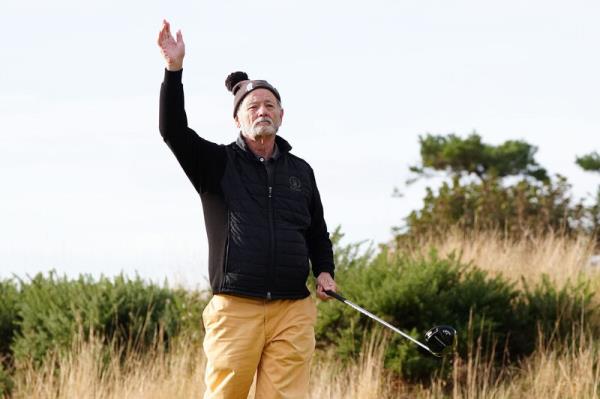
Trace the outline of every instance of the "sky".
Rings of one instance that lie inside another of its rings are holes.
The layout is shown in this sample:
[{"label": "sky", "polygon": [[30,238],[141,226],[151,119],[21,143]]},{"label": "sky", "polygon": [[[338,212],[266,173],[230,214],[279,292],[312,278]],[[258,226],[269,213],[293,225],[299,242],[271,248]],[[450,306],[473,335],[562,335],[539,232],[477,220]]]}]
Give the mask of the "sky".
[{"label": "sky", "polygon": [[[419,208],[428,181],[405,187],[409,166],[419,163],[418,135],[455,133],[464,136],[476,130],[490,145],[520,139],[538,146],[537,161],[551,172],[569,177],[574,198],[585,197],[600,185],[600,176],[581,171],[574,162],[576,156],[600,149],[600,4],[596,1],[368,1],[196,1],[38,0],[0,3],[0,34],[4,38],[0,61],[0,278],[29,276],[53,270],[73,278],[80,274],[115,276],[119,273],[191,288],[207,286],[207,243],[200,199],[158,132],[158,96],[165,66],[156,42],[163,18],[171,22],[173,32],[181,28],[186,46],[183,77],[189,126],[204,138],[219,143],[230,143],[238,134],[231,117],[232,97],[223,84],[230,71],[245,70],[252,79],[268,79],[281,93],[285,116],[279,133],[293,145],[292,152],[308,161],[315,171],[329,229],[341,226],[346,242],[387,242],[392,238],[391,227],[401,225],[410,211]],[[396,186],[404,195],[400,198],[391,196]]]}]

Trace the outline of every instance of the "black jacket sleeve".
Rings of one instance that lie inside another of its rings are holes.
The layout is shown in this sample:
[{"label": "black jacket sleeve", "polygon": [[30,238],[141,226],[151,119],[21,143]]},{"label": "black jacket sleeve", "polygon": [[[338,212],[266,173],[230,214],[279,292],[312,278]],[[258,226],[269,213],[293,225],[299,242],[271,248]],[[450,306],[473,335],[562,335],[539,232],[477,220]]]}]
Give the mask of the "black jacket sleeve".
[{"label": "black jacket sleeve", "polygon": [[193,130],[188,127],[184,104],[184,95],[182,81],[182,70],[173,72],[166,70],[160,93],[159,128],[162,137],[172,151],[188,177],[199,194],[209,191],[218,190],[220,181],[224,171],[226,156],[224,146],[213,143],[198,136]]},{"label": "black jacket sleeve", "polygon": [[312,272],[316,278],[322,272],[329,272],[332,277],[334,277],[334,266],[332,245],[324,218],[324,212],[319,192],[316,183],[314,173],[311,168],[311,176],[313,188],[313,196],[311,202],[311,224],[307,233],[307,242],[312,268]]}]

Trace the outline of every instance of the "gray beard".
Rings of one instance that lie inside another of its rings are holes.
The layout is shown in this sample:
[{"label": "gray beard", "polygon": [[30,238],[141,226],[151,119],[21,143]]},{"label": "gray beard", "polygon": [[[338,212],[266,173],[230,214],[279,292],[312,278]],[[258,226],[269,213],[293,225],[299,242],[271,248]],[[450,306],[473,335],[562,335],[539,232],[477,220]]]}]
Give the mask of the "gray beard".
[{"label": "gray beard", "polygon": [[278,128],[273,125],[267,126],[253,126],[248,129],[243,129],[244,135],[251,137],[255,139],[262,136],[264,137],[273,136],[277,134]]}]

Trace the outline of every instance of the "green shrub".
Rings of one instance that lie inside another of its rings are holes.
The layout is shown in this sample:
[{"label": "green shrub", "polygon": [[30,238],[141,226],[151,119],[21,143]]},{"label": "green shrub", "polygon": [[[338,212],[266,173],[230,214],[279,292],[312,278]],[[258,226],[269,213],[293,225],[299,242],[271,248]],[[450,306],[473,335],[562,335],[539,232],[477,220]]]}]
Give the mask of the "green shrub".
[{"label": "green shrub", "polygon": [[501,232],[507,237],[519,239],[533,235],[541,235],[553,232],[560,232],[566,234],[573,234],[580,231],[579,227],[588,220],[580,204],[573,203],[569,194],[570,186],[565,178],[560,176],[543,182],[531,181],[525,178],[507,187],[500,178],[491,178],[481,182],[477,181],[466,183],[455,176],[451,182],[443,182],[436,193],[428,187],[421,210],[413,211],[406,217],[404,229],[396,228],[399,233],[396,238],[399,243],[420,237],[441,236],[452,229],[458,229],[464,232],[491,231]]},{"label": "green shrub", "polygon": [[[510,359],[516,359],[531,353],[535,346],[538,330],[547,338],[564,338],[581,317],[589,318],[592,312],[590,288],[581,282],[558,289],[546,278],[531,289],[518,290],[514,284],[499,276],[493,277],[471,264],[463,264],[455,255],[441,260],[434,250],[425,258],[413,258],[400,254],[392,255],[383,250],[377,257],[338,265],[336,279],[344,296],[423,342],[423,333],[435,325],[446,324],[454,326],[459,334],[458,354],[465,359],[477,340],[483,355],[494,352],[498,362],[508,354]],[[332,302],[321,303],[316,332],[320,347],[333,347],[343,360],[354,357],[361,348],[363,338],[376,323],[348,306]],[[386,351],[386,366],[408,380],[427,380],[436,372],[442,374],[439,360],[419,354],[418,347],[398,334],[394,334]]]},{"label": "green shrub", "polygon": [[182,290],[173,290],[144,282],[138,277],[131,280],[123,276],[119,276],[111,280],[103,277],[96,282],[89,276],[81,276],[76,280],[69,280],[65,277],[57,277],[55,273],[51,273],[46,277],[39,273],[28,283],[23,283],[19,308],[21,329],[12,347],[16,358],[21,359],[28,358],[40,362],[50,350],[70,350],[76,336],[85,339],[92,333],[103,338],[107,344],[130,350],[143,350],[158,343],[168,346],[171,339],[183,331],[181,326],[195,324],[200,328],[199,320],[195,323],[189,319],[198,317],[203,304]]},{"label": "green shrub", "polygon": [[581,336],[579,329],[583,328],[597,330],[599,326],[591,325],[587,322],[594,320],[596,312],[593,302],[593,292],[589,280],[582,276],[575,282],[568,281],[565,285],[560,288],[553,284],[548,275],[543,275],[541,281],[531,287],[523,280],[524,289],[520,297],[520,301],[516,309],[518,315],[517,322],[511,341],[512,352],[528,354],[532,352],[540,336],[548,343],[554,340],[561,342],[571,340],[575,343],[576,339]]},{"label": "green shrub", "polygon": [[7,362],[12,358],[11,354],[10,347],[16,334],[19,330],[19,320],[17,307],[19,299],[19,292],[14,281],[10,280],[6,280],[4,281],[0,281],[0,360]]},{"label": "green shrub", "polygon": [[[417,331],[424,332],[435,325],[450,324],[464,334],[470,321],[484,330],[494,332],[496,337],[503,338],[505,333],[501,328],[502,323],[513,318],[512,303],[518,295],[512,284],[499,277],[489,279],[483,271],[461,264],[456,258],[439,259],[434,251],[428,258],[412,259],[406,256],[391,256],[384,251],[370,263],[360,267],[340,268],[337,279],[344,294],[347,298],[422,341],[423,337]],[[361,346],[361,340],[367,330],[373,325],[372,321],[349,307],[338,304],[334,306],[322,306],[316,330],[321,344],[335,345],[339,354],[346,359],[355,355]],[[398,335],[394,335],[386,354],[386,366],[407,378],[419,379],[428,376],[438,368],[438,361],[419,354],[416,345]],[[459,350],[464,353],[466,349],[466,340],[461,337]]]}]

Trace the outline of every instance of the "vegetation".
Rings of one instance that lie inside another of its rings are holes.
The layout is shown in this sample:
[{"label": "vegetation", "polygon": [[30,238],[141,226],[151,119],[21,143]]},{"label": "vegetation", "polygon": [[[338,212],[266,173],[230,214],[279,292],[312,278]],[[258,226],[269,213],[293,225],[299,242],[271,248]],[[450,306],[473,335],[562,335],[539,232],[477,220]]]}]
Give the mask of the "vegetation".
[{"label": "vegetation", "polygon": [[[592,204],[584,210],[586,217],[588,230],[592,232],[595,236],[600,236],[600,186],[599,184],[594,198],[592,198]],[[600,173],[600,155],[597,151],[580,157],[577,157],[576,162],[583,170],[593,172]]]},{"label": "vegetation", "polygon": [[[536,337],[546,340],[568,338],[577,326],[595,330],[599,327],[581,322],[593,319],[596,314],[590,282],[581,277],[557,287],[545,274],[534,283],[524,281],[520,288],[499,274],[492,276],[471,264],[462,263],[454,254],[442,259],[434,250],[426,257],[384,252],[369,261],[362,260],[339,266],[337,276],[346,296],[403,330],[411,332],[415,338],[420,339],[420,333],[435,325],[449,324],[463,332],[459,341],[459,356],[465,360],[473,336],[478,336],[484,353],[492,353],[495,347],[504,348],[496,353],[499,361],[514,361],[531,354],[536,344]],[[361,348],[361,341],[373,325],[372,321],[349,307],[341,305],[321,307],[317,330],[318,341],[323,348],[334,348],[341,359],[353,359]],[[386,367],[408,380],[428,380],[439,367],[439,362],[420,353],[415,345],[398,336],[394,336],[386,353]]]},{"label": "vegetation", "polygon": [[576,158],[576,162],[583,170],[590,171],[600,172],[600,154],[597,152],[592,152],[592,153]]},{"label": "vegetation", "polygon": [[[597,298],[590,295],[600,286],[600,277],[585,263],[593,248],[590,242],[558,237],[515,243],[497,236],[465,237],[455,234],[442,240],[422,241],[422,246],[399,253],[361,250],[359,244],[339,247],[335,254],[341,263],[338,279],[345,296],[392,321],[421,340],[423,330],[439,322],[457,323],[461,342],[457,356],[443,365],[419,354],[404,340],[372,326],[365,318],[336,302],[319,302],[319,346],[314,363],[310,397],[350,398],[467,397],[538,397],[552,393],[564,397],[595,397],[600,381],[597,365],[600,360],[597,344],[593,340],[600,322],[596,313]],[[105,336],[76,329],[68,350],[50,350],[41,363],[20,359],[0,380],[12,385],[12,398],[165,398],[200,397],[203,391],[202,373],[204,365],[201,342],[189,332],[201,333],[201,322],[182,324],[166,346],[158,333],[144,350],[118,345],[116,334],[108,342]],[[143,291],[145,285],[149,296],[158,288],[149,284],[129,284],[130,289]],[[518,362],[506,355],[501,339],[507,341],[510,352],[522,354]],[[47,276],[43,279],[45,285],[66,284],[64,279]],[[525,346],[520,346],[512,331],[527,339]],[[558,268],[564,271],[558,278],[550,278]],[[380,274],[386,267],[391,271],[383,279]],[[29,282],[19,282],[18,293]],[[355,334],[349,334],[351,324],[355,329]],[[534,254],[530,245],[540,249]],[[17,328],[16,340],[22,337]],[[202,296],[194,294],[200,304]],[[76,287],[80,281],[70,281]]]},{"label": "vegetation", "polygon": [[[594,205],[585,207],[583,199],[575,200],[570,195],[571,186],[565,177],[558,175],[550,177],[547,172],[535,159],[536,147],[523,141],[508,141],[496,146],[483,143],[479,134],[473,133],[464,139],[452,134],[445,136],[428,135],[419,138],[421,147],[421,164],[411,168],[416,177],[407,183],[426,177],[430,177],[435,173],[443,173],[447,178],[437,190],[427,187],[422,208],[411,212],[405,219],[405,225],[396,229],[399,244],[424,236],[439,236],[451,229],[459,229],[464,232],[496,231],[514,239],[529,238],[551,233],[557,233],[572,236],[583,233],[597,236],[600,226],[600,190]],[[577,163],[586,170],[600,171],[600,158],[596,152],[577,159]]]},{"label": "vegetation", "polygon": [[456,177],[476,175],[482,182],[493,178],[501,178],[511,176],[528,176],[540,181],[546,181],[548,177],[546,170],[537,164],[534,158],[538,148],[523,141],[517,140],[509,140],[497,146],[483,143],[478,133],[473,133],[464,139],[452,134],[446,136],[436,135],[419,136],[422,165],[410,168],[416,174],[424,174],[430,171],[445,171]]},{"label": "vegetation", "polygon": [[[497,145],[485,144],[477,133],[464,138],[454,135],[421,137],[421,163],[411,169],[419,179],[441,172],[447,179],[437,190],[428,187],[422,208],[409,214],[392,243],[375,248],[359,243],[341,246],[339,228],[334,234],[336,278],[345,296],[419,339],[433,325],[450,324],[459,330],[459,345],[455,356],[442,362],[422,354],[412,343],[379,327],[356,311],[338,302],[320,302],[316,329],[317,343],[310,397],[350,398],[447,397],[598,397],[600,388],[600,348],[594,339],[600,332],[599,300],[600,276],[588,263],[597,248],[600,225],[600,188],[592,203],[571,199],[569,182],[562,176],[552,176],[535,160],[536,146],[514,139]],[[121,276],[95,280],[86,275],[72,281],[53,272],[25,280],[11,279],[0,281],[0,398],[175,398],[200,397],[203,391],[202,312],[210,294],[175,289]],[[585,171],[600,172],[600,154],[594,152],[578,157],[575,162]]]},{"label": "vegetation", "polygon": [[[11,371],[25,364],[40,366],[50,361],[54,355],[69,353],[78,339],[87,343],[92,337],[101,343],[107,351],[112,347],[117,348],[121,353],[144,352],[157,345],[167,350],[174,337],[186,334],[191,341],[199,341],[203,334],[200,328],[201,313],[206,301],[206,294],[148,284],[139,278],[131,280],[121,275],[111,280],[104,277],[95,282],[90,276],[83,276],[73,281],[50,272],[47,276],[40,274],[26,282],[11,280],[0,282],[0,345],[2,364],[0,371],[0,392],[11,390],[12,383],[10,377]],[[106,366],[111,359],[107,354],[100,366]]]}]

